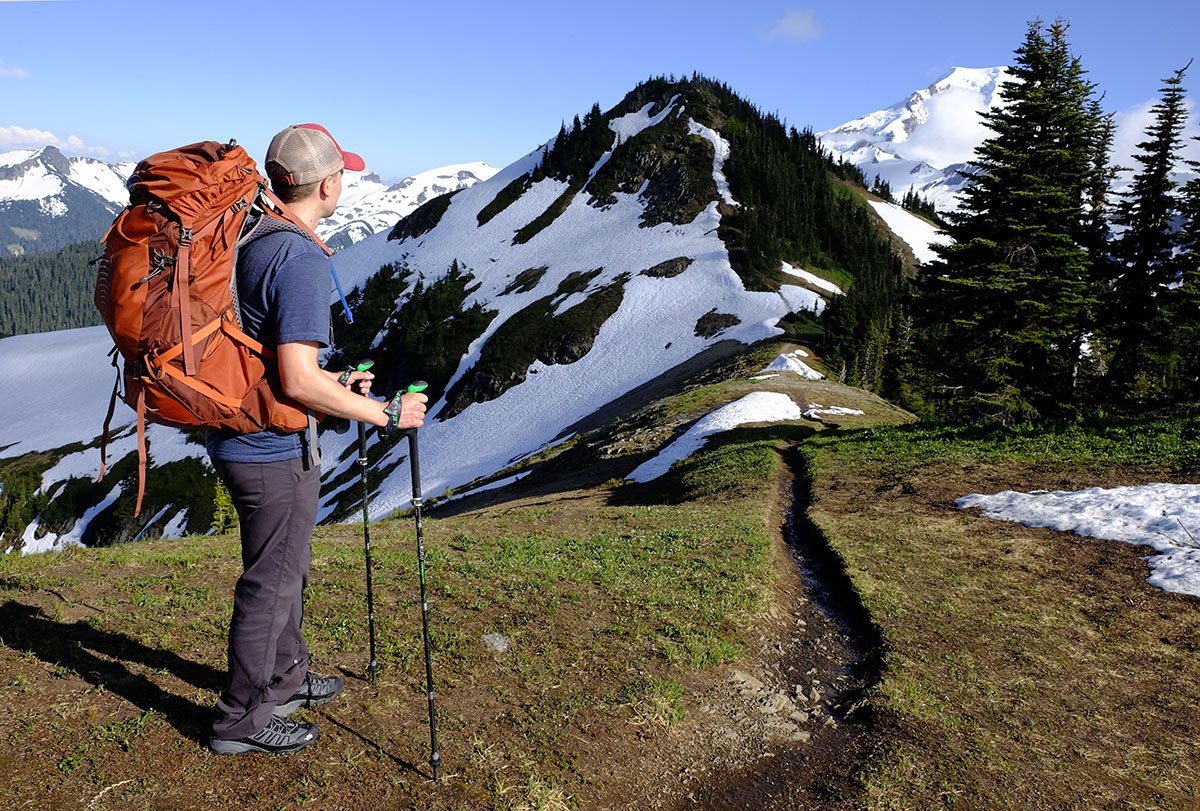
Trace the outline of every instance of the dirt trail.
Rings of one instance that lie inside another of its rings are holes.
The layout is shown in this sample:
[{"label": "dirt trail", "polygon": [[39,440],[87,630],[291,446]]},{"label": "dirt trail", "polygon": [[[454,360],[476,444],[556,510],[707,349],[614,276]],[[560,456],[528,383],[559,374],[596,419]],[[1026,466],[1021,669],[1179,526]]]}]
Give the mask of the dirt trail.
[{"label": "dirt trail", "polygon": [[[775,639],[776,660],[760,659],[761,675],[734,672],[732,683],[740,699],[749,704],[739,731],[755,736],[765,726],[764,740],[770,745],[755,761],[736,769],[713,771],[686,792],[678,807],[689,809],[830,809],[852,801],[854,792],[853,769],[867,750],[872,717],[864,694],[879,679],[882,662],[882,639],[871,622],[839,560],[806,516],[810,488],[798,449],[788,455],[790,471],[780,496],[788,505],[782,535],[796,579],[785,587],[791,591],[791,630]],[[773,712],[784,694],[797,709],[799,735],[780,735],[779,713]]]},{"label": "dirt trail", "polygon": [[586,808],[615,808],[708,810],[749,809],[768,811],[853,807],[856,794],[855,769],[873,746],[872,718],[863,696],[879,680],[883,644],[838,560],[806,516],[810,488],[798,448],[788,451],[786,469],[781,473],[775,522],[781,529],[776,551],[777,580],[772,605],[762,623],[757,647],[696,696],[699,704],[667,739],[657,739],[651,764],[619,791],[612,788]]}]

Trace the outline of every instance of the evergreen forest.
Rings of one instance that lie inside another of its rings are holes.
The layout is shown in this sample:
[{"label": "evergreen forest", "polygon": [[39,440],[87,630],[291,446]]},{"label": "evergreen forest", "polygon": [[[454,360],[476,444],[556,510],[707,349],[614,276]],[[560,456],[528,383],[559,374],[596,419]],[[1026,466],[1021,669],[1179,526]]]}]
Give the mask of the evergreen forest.
[{"label": "evergreen forest", "polygon": [[0,336],[5,336],[74,328],[99,324],[101,319],[92,302],[96,273],[89,263],[100,255],[102,250],[96,241],[73,243],[56,251],[30,254],[15,257],[7,256],[0,257]]}]

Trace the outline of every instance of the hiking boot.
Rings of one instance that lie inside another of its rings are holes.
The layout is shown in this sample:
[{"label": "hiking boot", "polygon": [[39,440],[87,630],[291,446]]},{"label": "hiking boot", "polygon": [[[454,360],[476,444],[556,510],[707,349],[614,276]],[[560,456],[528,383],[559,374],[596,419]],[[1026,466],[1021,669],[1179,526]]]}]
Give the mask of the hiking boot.
[{"label": "hiking boot", "polygon": [[250,752],[261,752],[273,754],[288,754],[307,747],[317,739],[318,733],[316,724],[296,722],[290,719],[272,715],[265,727],[253,735],[235,740],[210,739],[210,746],[216,754],[238,754]]},{"label": "hiking boot", "polygon": [[311,709],[331,702],[343,691],[344,685],[340,678],[333,676],[326,677],[309,672],[305,676],[305,682],[298,691],[285,702],[278,704],[274,710],[274,714],[278,716],[287,716],[299,709]]}]

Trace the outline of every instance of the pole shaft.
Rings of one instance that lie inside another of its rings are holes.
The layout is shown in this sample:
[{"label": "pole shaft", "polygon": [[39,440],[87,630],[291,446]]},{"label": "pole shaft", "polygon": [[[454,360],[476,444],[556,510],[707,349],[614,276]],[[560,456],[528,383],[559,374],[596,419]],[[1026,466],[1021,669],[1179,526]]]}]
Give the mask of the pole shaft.
[{"label": "pole shaft", "polygon": [[369,489],[367,468],[368,462],[366,440],[366,431],[364,423],[358,422],[359,454],[358,463],[360,467],[362,487],[363,526],[365,558],[370,663],[366,672],[370,681],[375,681],[379,668],[376,656],[376,646],[373,599],[372,557],[369,530]]},{"label": "pole shaft", "polygon": [[441,772],[441,759],[437,739],[435,697],[432,663],[432,653],[429,626],[429,614],[424,556],[422,513],[423,500],[420,481],[420,471],[417,433],[416,429],[406,430],[410,445],[410,460],[418,553],[418,564],[422,617],[422,624],[430,732],[431,757],[430,762],[433,773],[434,780],[440,780]]}]

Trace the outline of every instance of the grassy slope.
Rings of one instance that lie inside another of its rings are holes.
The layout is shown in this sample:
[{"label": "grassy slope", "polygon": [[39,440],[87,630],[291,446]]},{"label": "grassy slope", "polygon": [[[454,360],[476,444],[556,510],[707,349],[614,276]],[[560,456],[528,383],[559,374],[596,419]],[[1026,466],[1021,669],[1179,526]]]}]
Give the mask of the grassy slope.
[{"label": "grassy slope", "polygon": [[993,521],[953,507],[953,499],[965,493],[1034,488],[1065,489],[1180,479],[1196,452],[1180,439],[1182,422],[1145,422],[1093,431],[1076,429],[1060,433],[942,431],[918,427],[821,436],[805,446],[814,481],[811,516],[846,562],[867,607],[887,640],[886,673],[872,700],[880,712],[879,745],[862,778],[868,808],[1192,808],[1200,801],[1197,701],[1200,697],[1200,600],[1151,588],[1139,548]]},{"label": "grassy slope", "polygon": [[[84,807],[108,788],[95,807],[340,807],[551,808],[597,796],[620,777],[611,765],[635,760],[687,713],[696,687],[714,676],[712,665],[738,658],[769,598],[775,525],[770,518],[782,439],[776,429],[699,454],[660,485],[607,484],[426,523],[443,758],[451,778],[435,790],[420,776],[428,757],[412,521],[388,520],[373,527],[382,679],[376,687],[347,674],[348,696],[318,715],[323,740],[305,757],[222,759],[204,750],[209,711],[223,678],[225,628],[239,566],[236,539],[224,535],[0,559],[0,691],[10,711],[0,718],[0,795],[5,806]],[[367,663],[359,527],[321,527],[316,536],[305,628],[320,670],[359,674]],[[738,390],[709,386],[655,411],[669,421],[693,419]],[[508,635],[512,651],[495,655],[480,640],[489,631]]]},{"label": "grassy slope", "polygon": [[[747,376],[785,347],[765,346],[681,393],[550,452],[538,485],[517,500],[484,502],[460,516],[426,521],[441,728],[448,781],[435,789],[420,776],[428,757],[411,523],[401,518],[373,528],[383,677],[375,687],[353,677],[366,666],[360,534],[355,526],[322,528],[317,534],[306,628],[320,668],[347,673],[348,696],[317,715],[323,740],[305,757],[221,759],[202,749],[208,713],[222,679],[224,632],[238,562],[234,538],[199,538],[0,560],[0,691],[10,711],[0,718],[0,799],[6,807],[296,807],[563,808],[614,795],[662,745],[669,749],[724,670],[712,665],[753,655],[771,599],[774,485],[781,448],[807,431],[779,426],[738,431],[655,484],[639,488],[612,481],[704,413],[755,388],[775,387],[798,401],[864,407],[871,422],[903,419],[882,401],[828,382],[750,381]],[[951,506],[957,495],[1016,487],[1073,488],[1182,478],[1199,458],[1182,423],[1145,423],[1051,435],[898,428],[828,432],[802,442],[814,493],[809,513],[842,559],[886,641],[886,671],[870,702],[877,711],[871,757],[859,765],[857,808],[994,808],[1191,807],[1197,800],[1200,613],[1197,600],[1151,589],[1137,548],[993,522]],[[480,640],[493,630],[510,637],[511,652],[495,655]]]}]

